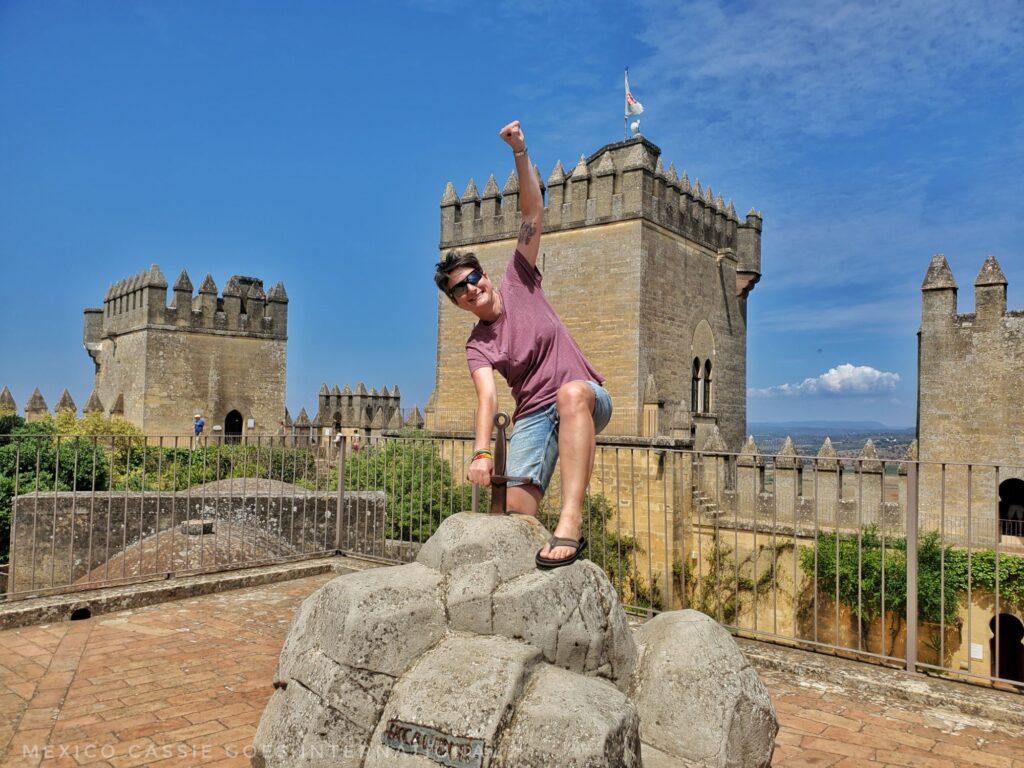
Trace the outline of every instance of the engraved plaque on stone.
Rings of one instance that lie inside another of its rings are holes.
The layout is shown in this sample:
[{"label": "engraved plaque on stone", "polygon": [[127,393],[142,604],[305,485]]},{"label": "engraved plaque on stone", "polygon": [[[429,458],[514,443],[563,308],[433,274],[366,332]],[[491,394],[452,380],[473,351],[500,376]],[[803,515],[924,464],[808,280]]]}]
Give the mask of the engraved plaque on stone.
[{"label": "engraved plaque on stone", "polygon": [[451,768],[482,768],[485,743],[483,739],[458,736],[447,734],[427,726],[391,719],[382,737],[383,744],[399,751],[424,756],[433,761]]}]

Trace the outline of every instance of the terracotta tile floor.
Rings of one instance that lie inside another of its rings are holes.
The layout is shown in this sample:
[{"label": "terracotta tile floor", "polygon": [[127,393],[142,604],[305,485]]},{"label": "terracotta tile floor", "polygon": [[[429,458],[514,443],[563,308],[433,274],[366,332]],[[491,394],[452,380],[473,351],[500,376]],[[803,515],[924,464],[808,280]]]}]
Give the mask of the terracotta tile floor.
[{"label": "terracotta tile floor", "polygon": [[[0,759],[3,766],[248,766],[248,748],[271,687],[272,674],[283,638],[299,601],[332,576],[330,574],[162,604],[81,621],[0,632]],[[781,725],[774,763],[780,766],[992,766],[998,768],[1024,768],[1024,735],[974,718],[924,711],[911,705],[838,692],[828,686],[769,670],[761,672],[778,710]]]}]

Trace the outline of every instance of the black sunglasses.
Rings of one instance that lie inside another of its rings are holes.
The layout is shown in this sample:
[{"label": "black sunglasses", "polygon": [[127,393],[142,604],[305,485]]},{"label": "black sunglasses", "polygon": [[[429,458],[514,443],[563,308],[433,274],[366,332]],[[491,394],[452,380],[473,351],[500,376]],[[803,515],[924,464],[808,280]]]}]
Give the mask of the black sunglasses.
[{"label": "black sunglasses", "polygon": [[482,278],[483,274],[480,270],[474,269],[463,280],[451,287],[448,292],[449,296],[453,299],[459,299],[468,289],[468,285],[476,286]]}]

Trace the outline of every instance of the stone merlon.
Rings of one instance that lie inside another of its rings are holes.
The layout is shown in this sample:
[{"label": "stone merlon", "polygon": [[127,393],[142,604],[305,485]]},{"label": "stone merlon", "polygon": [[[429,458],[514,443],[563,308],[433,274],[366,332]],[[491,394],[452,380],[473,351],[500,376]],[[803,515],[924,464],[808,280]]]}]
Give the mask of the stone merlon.
[{"label": "stone merlon", "polygon": [[56,412],[68,411],[72,413],[77,413],[77,406],[69,391],[65,387],[55,407]]},{"label": "stone merlon", "polygon": [[1007,307],[1007,281],[997,261],[994,256],[989,255],[985,260],[981,269],[975,281],[975,310],[978,321],[982,323],[996,322],[1002,319]]},{"label": "stone merlon", "polygon": [[977,286],[1007,285],[1007,281],[997,260],[992,255],[988,255],[985,260],[981,269],[978,274],[974,284]]},{"label": "stone merlon", "polygon": [[0,393],[0,413],[16,413],[17,409],[16,403],[8,387],[5,385]]},{"label": "stone merlon", "polygon": [[952,272],[946,259],[943,254],[936,254],[932,258],[926,273],[922,286],[922,291],[957,289],[957,285]]},{"label": "stone merlon", "polygon": [[934,322],[941,323],[948,323],[954,320],[957,308],[957,285],[948,263],[943,254],[936,254],[931,260],[921,287],[922,293],[922,325]]}]

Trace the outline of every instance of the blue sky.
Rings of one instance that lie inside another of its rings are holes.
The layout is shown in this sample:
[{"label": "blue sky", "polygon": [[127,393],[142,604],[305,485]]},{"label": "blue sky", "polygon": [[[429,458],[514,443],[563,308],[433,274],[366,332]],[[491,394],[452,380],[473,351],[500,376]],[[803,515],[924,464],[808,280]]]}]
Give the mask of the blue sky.
[{"label": "blue sky", "polygon": [[285,283],[291,298],[287,401],[292,412],[313,406],[319,382],[401,386],[404,405],[424,404],[433,384],[437,304],[430,277],[438,236],[438,202],[445,182],[507,176],[512,162],[494,132],[508,119],[520,118],[542,173],[621,137],[622,67],[629,64],[634,93],[644,104],[643,131],[677,167],[734,199],[741,214],[753,205],[764,212],[763,278],[749,303],[749,419],[762,421],[800,418],[873,419],[900,426],[913,424],[919,287],[931,254],[945,252],[961,285],[960,312],[973,308],[973,280],[986,254],[996,254],[1009,281],[1010,307],[1024,308],[1024,6],[1019,0],[870,2],[780,0],[770,3],[691,1],[665,3],[275,2],[76,2],[0,2],[0,324],[0,377],[22,405],[37,385],[52,406],[66,385],[81,406],[91,390],[92,365],[81,346],[81,309],[99,304],[108,283],[159,262],[171,282],[183,267],[197,284],[208,270],[221,287],[233,272]]}]

